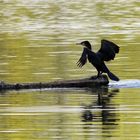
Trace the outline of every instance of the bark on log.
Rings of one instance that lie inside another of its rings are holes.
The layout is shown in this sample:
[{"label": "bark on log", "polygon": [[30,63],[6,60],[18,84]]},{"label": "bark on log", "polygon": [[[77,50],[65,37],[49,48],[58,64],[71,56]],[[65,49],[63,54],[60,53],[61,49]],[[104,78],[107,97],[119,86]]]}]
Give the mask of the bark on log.
[{"label": "bark on log", "polygon": [[86,87],[89,88],[94,88],[99,87],[103,85],[107,85],[109,83],[108,79],[109,78],[105,75],[104,75],[99,78],[97,80],[95,76],[88,78],[73,80],[69,80],[50,82],[45,83],[41,82],[37,83],[16,83],[12,84],[6,83],[1,81],[0,86],[0,90],[10,90],[15,89],[13,90],[26,89],[35,89],[52,88],[83,88],[81,87],[86,88]]}]

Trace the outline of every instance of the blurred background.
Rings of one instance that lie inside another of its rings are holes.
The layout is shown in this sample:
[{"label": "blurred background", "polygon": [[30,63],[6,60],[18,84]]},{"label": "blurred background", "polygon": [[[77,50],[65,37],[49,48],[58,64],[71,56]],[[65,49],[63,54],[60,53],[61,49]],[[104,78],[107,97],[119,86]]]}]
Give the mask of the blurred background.
[{"label": "blurred background", "polygon": [[25,82],[50,81],[58,79],[73,79],[95,75],[98,72],[89,64],[80,69],[76,65],[77,62],[82,52],[82,47],[74,45],[76,43],[85,40],[89,40],[93,46],[93,50],[97,51],[100,47],[100,39],[107,39],[112,41],[120,46],[120,52],[114,61],[107,63],[108,67],[121,79],[137,79],[140,75],[139,53],[140,49],[139,45],[140,43],[139,39],[140,25],[140,5],[139,1],[133,0],[129,1],[121,0],[117,1],[113,0],[109,1],[107,0],[103,1],[99,0],[86,0],[88,1],[80,0],[77,1],[73,0],[69,1],[61,0],[56,1],[54,0],[26,0],[22,1],[18,0],[4,0],[0,2],[0,53],[0,79],[9,82]]}]

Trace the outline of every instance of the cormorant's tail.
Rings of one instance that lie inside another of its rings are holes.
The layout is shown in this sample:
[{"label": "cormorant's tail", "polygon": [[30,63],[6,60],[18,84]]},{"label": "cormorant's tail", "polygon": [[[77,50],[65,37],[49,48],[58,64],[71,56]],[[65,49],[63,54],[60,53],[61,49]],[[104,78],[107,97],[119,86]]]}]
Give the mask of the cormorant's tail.
[{"label": "cormorant's tail", "polygon": [[115,81],[119,81],[119,78],[112,73],[110,72],[107,73],[110,79]]},{"label": "cormorant's tail", "polygon": [[102,66],[102,67],[105,73],[107,73],[110,79],[115,81],[119,81],[119,78],[109,71],[109,70],[105,64],[104,62]]}]

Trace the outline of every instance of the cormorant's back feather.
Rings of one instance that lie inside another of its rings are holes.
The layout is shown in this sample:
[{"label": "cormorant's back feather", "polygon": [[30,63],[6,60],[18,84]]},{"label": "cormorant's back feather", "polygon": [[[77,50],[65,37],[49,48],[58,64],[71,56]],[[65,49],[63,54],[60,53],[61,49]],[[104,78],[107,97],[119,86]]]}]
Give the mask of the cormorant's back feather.
[{"label": "cormorant's back feather", "polygon": [[118,54],[119,52],[119,46],[118,46],[114,43],[110,41],[104,39],[102,40],[101,41],[101,47],[97,53],[98,56],[99,54],[99,58],[100,56],[102,60],[105,61],[109,61],[114,59],[117,52]]}]

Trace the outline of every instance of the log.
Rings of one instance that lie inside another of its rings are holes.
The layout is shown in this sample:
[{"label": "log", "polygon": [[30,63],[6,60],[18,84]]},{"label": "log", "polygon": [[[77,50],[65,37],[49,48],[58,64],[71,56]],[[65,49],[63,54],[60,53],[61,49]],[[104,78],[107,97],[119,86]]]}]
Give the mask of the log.
[{"label": "log", "polygon": [[35,89],[52,88],[94,88],[99,87],[104,85],[108,85],[109,81],[108,82],[108,77],[105,75],[100,76],[102,77],[96,78],[96,76],[91,76],[93,77],[88,78],[73,80],[63,80],[51,82],[45,82],[47,83],[42,82],[34,83],[11,83],[11,84],[3,82],[2,80],[0,83],[0,90],[10,90],[15,89],[13,90],[28,89]]}]

